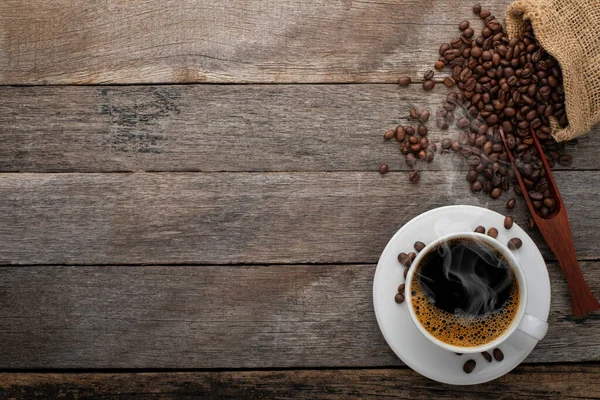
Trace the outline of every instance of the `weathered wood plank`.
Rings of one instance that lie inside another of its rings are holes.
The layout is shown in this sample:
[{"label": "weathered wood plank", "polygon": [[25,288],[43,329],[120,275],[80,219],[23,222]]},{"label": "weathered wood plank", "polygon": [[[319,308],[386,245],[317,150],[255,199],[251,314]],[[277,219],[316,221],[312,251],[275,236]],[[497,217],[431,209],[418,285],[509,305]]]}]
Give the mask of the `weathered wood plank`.
[{"label": "weathered wood plank", "polygon": [[[402,364],[386,344],[378,328],[372,306],[372,280],[376,265],[240,266],[177,266],[1,267],[0,272],[0,365],[5,368],[269,368],[394,366]],[[549,263],[552,291],[549,334],[528,357],[527,362],[600,361],[600,318],[595,314],[582,321],[573,320],[567,287],[557,264]],[[584,275],[593,291],[600,294],[600,263],[583,262]]]},{"label": "weathered wood plank", "polygon": [[[392,170],[409,170],[395,143],[383,143],[383,131],[400,123],[407,124],[408,111],[413,107],[428,108],[433,112],[442,102],[447,90],[440,88],[426,95],[420,87],[401,88],[394,85],[177,85],[173,86],[95,87],[13,87],[0,89],[0,171],[47,172],[174,171],[299,171],[376,170],[381,161],[388,163]],[[573,169],[600,169],[600,159],[597,155],[600,126],[590,135],[579,139],[579,145],[567,148],[574,160]],[[453,167],[450,157],[438,157],[427,169],[467,168],[460,164]],[[439,143],[447,133],[438,130],[433,119],[428,123],[430,140]]]},{"label": "weathered wood plank", "polygon": [[[200,82],[395,82],[400,72],[418,78],[437,60],[439,44],[458,35],[457,23],[466,18],[475,18],[471,10],[473,0],[429,0],[425,3],[414,0],[396,2],[315,0],[299,2],[266,1],[218,2],[207,0],[150,0],[142,2],[126,2],[115,0],[95,2],[3,0],[0,4],[0,84],[60,84]],[[493,0],[490,7],[499,17],[511,0]]]},{"label": "weathered wood plank", "polygon": [[176,372],[160,373],[38,373],[34,374],[8,373],[0,374],[0,397],[21,400],[41,399],[62,397],[78,399],[96,398],[143,399],[179,399],[204,398],[219,399],[223,398],[252,400],[265,399],[362,399],[366,398],[391,399],[453,399],[466,396],[470,399],[513,399],[517,398],[538,399],[591,399],[600,397],[600,388],[597,378],[600,373],[600,364],[572,364],[568,365],[524,365],[493,382],[475,386],[452,386],[432,381],[407,368],[382,369],[273,371]]},{"label": "weathered wood plank", "polygon": [[[178,264],[331,263],[375,263],[387,241],[403,224],[424,211],[448,204],[477,204],[505,213],[506,196],[494,202],[484,195],[475,196],[468,189],[462,173],[423,172],[419,185],[409,183],[407,173],[390,173],[382,177],[376,172],[316,173],[159,173],[109,174],[0,174],[0,209],[2,213],[0,228],[0,264]],[[597,206],[600,171],[576,172],[562,171],[555,174],[571,218],[576,248],[580,259],[600,259],[598,222],[600,210]],[[524,223],[527,215],[522,200],[512,214],[518,223]],[[542,244],[543,255],[552,259],[548,249]],[[541,244],[540,235],[533,233],[534,240]]]}]

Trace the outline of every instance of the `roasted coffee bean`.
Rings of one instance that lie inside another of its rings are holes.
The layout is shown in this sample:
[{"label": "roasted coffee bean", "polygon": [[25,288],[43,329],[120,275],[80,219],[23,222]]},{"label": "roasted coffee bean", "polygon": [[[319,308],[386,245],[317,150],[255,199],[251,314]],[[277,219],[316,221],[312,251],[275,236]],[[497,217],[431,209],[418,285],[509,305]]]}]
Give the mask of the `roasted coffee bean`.
[{"label": "roasted coffee bean", "polygon": [[456,152],[456,151],[460,150],[461,147],[459,142],[457,141],[456,141],[452,143],[451,149]]},{"label": "roasted coffee bean", "polygon": [[399,85],[404,87],[408,86],[411,82],[411,78],[406,76],[398,79],[398,81]]},{"label": "roasted coffee bean", "polygon": [[420,175],[419,171],[415,170],[414,170],[409,173],[409,178],[410,182],[415,183],[417,183],[420,179]]},{"label": "roasted coffee bean", "polygon": [[417,252],[421,252],[420,251],[427,246],[422,242],[418,241],[414,243],[414,248]]},{"label": "roasted coffee bean", "polygon": [[428,121],[430,117],[430,112],[427,110],[423,110],[420,112],[419,119],[420,121],[424,123]]},{"label": "roasted coffee bean", "polygon": [[412,154],[411,155],[410,153],[406,155],[405,161],[407,165],[411,167],[415,165],[416,161],[416,157]]},{"label": "roasted coffee bean", "polygon": [[493,189],[490,194],[490,197],[494,199],[499,198],[502,193],[502,189],[497,187]]},{"label": "roasted coffee bean", "polygon": [[511,229],[513,225],[514,221],[513,217],[509,216],[505,216],[504,223],[505,230],[506,229]]},{"label": "roasted coffee bean", "polygon": [[533,200],[543,200],[544,197],[542,193],[531,190],[529,192],[529,197]]},{"label": "roasted coffee bean", "polygon": [[[471,359],[467,361],[466,361],[463,367],[463,371],[468,374],[472,373],[476,366],[476,361]],[[482,12],[483,14],[483,11]]]},{"label": "roasted coffee bean", "polygon": [[384,133],[384,138],[385,140],[389,140],[393,138],[395,135],[395,131],[393,130],[389,130]]},{"label": "roasted coffee bean", "polygon": [[526,222],[527,227],[530,229],[536,228],[535,227],[535,221],[531,216]]},{"label": "roasted coffee bean", "polygon": [[478,176],[478,174],[476,171],[472,170],[469,170],[467,174],[467,181],[472,183],[476,181]]},{"label": "roasted coffee bean", "polygon": [[495,348],[493,351],[493,355],[495,360],[498,361],[503,361],[504,357],[503,353],[499,348]]},{"label": "roasted coffee bean", "polygon": [[441,45],[439,49],[439,54],[442,56],[444,56],[446,52],[447,51],[452,48],[451,47],[449,44],[445,43]]},{"label": "roasted coffee bean", "polygon": [[409,117],[414,120],[414,119],[418,119],[420,115],[420,110],[416,108],[411,108],[411,109],[409,112]]},{"label": "roasted coffee bean", "polygon": [[407,262],[409,262],[408,254],[403,252],[402,252],[398,254],[397,258],[400,264],[403,265]]},{"label": "roasted coffee bean", "polygon": [[405,300],[405,295],[402,293],[397,293],[394,298],[395,302],[398,304],[400,304],[404,302]]},{"label": "roasted coffee bean", "polygon": [[417,129],[417,132],[422,136],[426,136],[428,132],[427,126],[420,124]]},{"label": "roasted coffee bean", "polygon": [[400,125],[395,129],[395,133],[396,139],[398,142],[403,143],[406,137],[406,131],[404,127]]},{"label": "roasted coffee bean", "polygon": [[471,190],[473,193],[477,193],[481,192],[482,188],[482,183],[479,181],[474,181],[471,186]]},{"label": "roasted coffee bean", "polygon": [[440,61],[435,62],[434,67],[435,69],[439,71],[442,70],[445,66],[445,62],[440,60]]},{"label": "roasted coffee bean", "polygon": [[419,141],[420,148],[424,150],[427,149],[429,142],[427,138],[426,137],[422,137]]},{"label": "roasted coffee bean", "polygon": [[418,144],[420,139],[418,137],[414,136],[410,136],[408,140],[409,145]]},{"label": "roasted coffee bean", "polygon": [[564,166],[570,167],[572,163],[572,157],[569,155],[564,155],[560,157],[559,156],[558,163]]},{"label": "roasted coffee bean", "polygon": [[547,207],[543,206],[539,208],[539,213],[542,218],[546,218],[549,213],[549,209]]},{"label": "roasted coffee bean", "polygon": [[427,90],[432,90],[435,86],[435,82],[432,80],[427,80],[423,82],[423,89],[429,91]]},{"label": "roasted coffee bean", "polygon": [[463,31],[463,36],[466,38],[471,38],[474,34],[474,30],[472,28],[468,27]]},{"label": "roasted coffee bean", "polygon": [[489,236],[495,239],[496,238],[498,237],[498,230],[496,228],[492,227],[488,229],[487,234]]},{"label": "roasted coffee bean", "polygon": [[545,198],[543,201],[543,205],[548,208],[551,209],[553,209],[555,205],[555,201],[551,198]]},{"label": "roasted coffee bean", "polygon": [[433,70],[429,70],[424,73],[424,78],[425,80],[429,80],[433,79],[433,78],[435,74]]},{"label": "roasted coffee bean", "polygon": [[492,356],[489,352],[485,351],[481,353],[485,360],[491,363],[493,359],[492,360]]},{"label": "roasted coffee bean", "polygon": [[517,250],[521,248],[522,245],[523,247],[523,242],[521,239],[517,238],[513,238],[509,240],[507,245],[509,249],[513,250]]},{"label": "roasted coffee bean", "polygon": [[405,289],[405,283],[403,283],[399,285],[398,289],[398,293],[404,293]]},{"label": "roasted coffee bean", "polygon": [[515,207],[516,203],[516,199],[513,198],[513,199],[508,200],[506,204],[506,208],[511,209],[513,209]]},{"label": "roasted coffee bean", "polygon": [[475,228],[474,232],[482,234],[486,233],[485,232],[485,228],[483,226],[479,226]]},{"label": "roasted coffee bean", "polygon": [[442,148],[445,149],[450,149],[452,146],[452,140],[449,138],[444,138],[441,143]]},{"label": "roasted coffee bean", "polygon": [[444,85],[448,87],[453,87],[456,83],[455,79],[451,77],[445,77],[443,81]]},{"label": "roasted coffee bean", "polygon": [[379,173],[383,175],[384,174],[386,174],[389,170],[389,168],[387,164],[381,164],[379,167]]}]

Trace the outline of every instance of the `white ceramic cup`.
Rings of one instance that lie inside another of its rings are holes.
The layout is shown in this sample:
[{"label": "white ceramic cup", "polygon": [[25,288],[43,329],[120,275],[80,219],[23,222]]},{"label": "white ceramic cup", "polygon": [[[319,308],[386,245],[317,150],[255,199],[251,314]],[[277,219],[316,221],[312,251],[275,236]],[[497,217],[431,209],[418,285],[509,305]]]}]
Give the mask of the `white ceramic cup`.
[{"label": "white ceramic cup", "polygon": [[[521,266],[512,251],[495,239],[483,234],[469,232],[446,235],[427,245],[417,256],[412,264],[407,276],[405,284],[405,297],[411,319],[420,332],[433,343],[442,348],[454,353],[478,353],[496,348],[510,336],[514,331],[518,330],[539,341],[546,335],[548,328],[548,323],[533,316],[525,313],[528,295],[525,277]],[[499,337],[483,345],[472,347],[467,347],[452,345],[444,342],[431,335],[427,329],[422,326],[417,317],[414,310],[410,287],[415,276],[415,272],[424,255],[440,243],[459,238],[478,240],[491,246],[503,254],[515,273],[519,284],[520,296],[517,313],[511,324]]]}]

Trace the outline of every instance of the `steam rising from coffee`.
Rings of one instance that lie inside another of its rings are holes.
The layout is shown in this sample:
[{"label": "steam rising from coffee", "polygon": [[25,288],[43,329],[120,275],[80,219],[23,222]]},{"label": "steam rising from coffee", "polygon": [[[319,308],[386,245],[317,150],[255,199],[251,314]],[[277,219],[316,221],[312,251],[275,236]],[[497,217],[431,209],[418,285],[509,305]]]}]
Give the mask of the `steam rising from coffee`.
[{"label": "steam rising from coffee", "polygon": [[443,242],[426,257],[440,259],[442,263],[441,272],[445,279],[444,285],[449,286],[442,290],[434,287],[435,271],[428,271],[426,265],[420,276],[423,290],[431,302],[443,309],[456,315],[473,316],[480,316],[489,314],[501,308],[508,296],[508,291],[513,281],[513,272],[506,259],[490,246],[482,242],[473,240],[461,240],[459,246],[452,242]]}]

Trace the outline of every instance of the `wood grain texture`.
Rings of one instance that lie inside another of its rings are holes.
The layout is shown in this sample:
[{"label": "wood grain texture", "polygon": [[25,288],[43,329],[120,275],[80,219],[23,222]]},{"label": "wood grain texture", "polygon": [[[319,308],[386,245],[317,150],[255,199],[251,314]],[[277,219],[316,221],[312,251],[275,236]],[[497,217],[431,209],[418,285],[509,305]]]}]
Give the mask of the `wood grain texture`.
[{"label": "wood grain texture", "polygon": [[[43,172],[182,171],[333,171],[350,170],[375,171],[382,162],[388,163],[391,170],[409,170],[396,142],[383,142],[383,130],[409,123],[407,117],[411,107],[428,108],[433,112],[440,106],[448,90],[440,88],[427,94],[418,86],[403,88],[392,85],[176,85],[172,86],[52,87],[8,87],[0,90],[0,171]],[[600,125],[589,135],[578,139],[578,146],[568,145],[568,153],[573,155],[573,169],[600,169],[598,154]],[[464,164],[453,164],[451,157],[438,155],[428,169],[443,170],[465,168]],[[447,133],[438,130],[433,117],[429,123],[429,140],[438,144]],[[449,133],[456,138],[458,132],[454,129]]]},{"label": "wood grain texture", "polygon": [[473,387],[450,386],[432,381],[407,368],[384,369],[271,371],[181,372],[157,373],[92,373],[72,374],[41,373],[34,374],[0,373],[0,396],[16,400],[45,399],[49,397],[63,397],[81,400],[95,398],[144,399],[187,399],[196,398],[257,400],[262,399],[362,399],[367,398],[390,399],[433,399],[448,400],[466,396],[470,399],[504,400],[521,398],[532,399],[591,399],[600,397],[600,386],[597,379],[600,372],[600,364],[574,364],[570,365],[523,365],[495,381]]},{"label": "wood grain texture", "polygon": [[[398,366],[402,364],[383,340],[372,307],[372,282],[375,264],[362,265],[181,266],[74,266],[2,267],[0,283],[0,367],[7,368],[261,368]],[[527,362],[563,362],[600,361],[600,319],[596,313],[583,320],[573,319],[566,284],[557,264],[549,263],[552,291],[549,333],[528,357]],[[581,266],[593,291],[600,294],[600,263],[584,262]]]},{"label": "wood grain texture", "polygon": [[[483,206],[505,213],[506,195],[494,202],[484,195],[475,196],[468,189],[462,173],[423,172],[418,186],[409,182],[407,173],[392,173],[382,176],[377,172],[316,173],[193,173],[73,174],[0,174],[2,222],[0,226],[0,264],[186,264],[309,263],[375,263],[388,240],[403,224],[424,211],[449,204],[470,204]],[[600,172],[561,171],[555,174],[571,219],[578,259],[600,259],[598,222],[600,211],[597,206]],[[523,224],[527,217],[523,201],[511,213],[518,224]],[[553,258],[537,233],[531,232],[547,259]]]},{"label": "wood grain texture", "polygon": [[[242,2],[216,2],[209,0],[151,0],[140,2],[113,0],[95,2],[3,0],[0,4],[0,84],[66,84],[200,82],[395,82],[400,74],[408,74],[417,79],[437,61],[439,44],[459,35],[458,23],[465,18],[476,18],[472,12],[473,0],[429,0],[425,3],[415,0],[385,2],[344,0],[340,1],[315,0],[296,2],[250,0]],[[494,0],[489,5],[501,17],[511,0]]]}]

